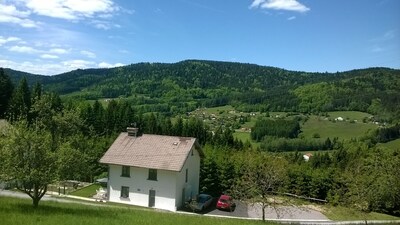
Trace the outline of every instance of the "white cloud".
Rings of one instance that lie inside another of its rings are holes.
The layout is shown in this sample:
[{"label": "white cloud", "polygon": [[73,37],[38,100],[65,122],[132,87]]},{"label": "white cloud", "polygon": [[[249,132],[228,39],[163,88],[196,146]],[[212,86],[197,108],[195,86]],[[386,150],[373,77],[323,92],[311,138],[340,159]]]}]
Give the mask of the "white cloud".
[{"label": "white cloud", "polygon": [[61,48],[53,48],[49,50],[49,53],[58,54],[64,54],[68,53],[68,50]]},{"label": "white cloud", "polygon": [[[105,20],[110,20],[115,14],[124,13],[132,14],[135,11],[125,9],[119,6],[112,0],[47,0],[49,1],[41,0],[23,0],[7,1],[4,2],[12,2],[7,5],[4,3],[0,3],[0,23],[17,24],[21,26],[30,28],[35,27],[39,27],[42,23],[32,20],[31,15],[37,15],[69,20],[74,22],[87,19],[92,20],[99,18]],[[97,21],[95,22],[89,22],[89,24],[93,24],[96,28],[106,30],[117,27],[117,29],[120,25],[111,23],[108,21]]]},{"label": "white cloud", "polygon": [[49,1],[37,0],[26,0],[26,6],[35,13],[40,15],[70,20],[76,20],[84,18],[92,18],[98,14],[102,15],[111,13],[119,10],[119,7],[115,5],[113,1],[109,0],[53,0]]},{"label": "white cloud", "polygon": [[84,50],[83,50],[79,52],[81,53],[81,54],[87,57],[92,58],[96,58],[96,54],[92,52]]},{"label": "white cloud", "polygon": [[7,49],[9,50],[9,51],[21,53],[25,53],[32,54],[38,53],[41,51],[34,48],[27,46],[13,46]]},{"label": "white cloud", "polygon": [[0,65],[7,68],[11,68],[16,70],[23,71],[35,74],[46,75],[52,75],[62,73],[67,71],[65,67],[59,64],[45,63],[33,63],[29,61],[19,62],[12,61],[8,60],[1,60],[0,58]]},{"label": "white cloud", "polygon": [[30,11],[21,11],[17,9],[14,5],[8,5],[0,4],[0,10],[1,14],[4,14],[12,16],[20,17],[25,18],[29,16],[31,14]]},{"label": "white cloud", "polygon": [[41,60],[40,59],[36,62],[27,61],[19,62],[8,60],[0,59],[0,65],[3,67],[26,72],[43,75],[52,75],[59,74],[73,70],[78,69],[94,68],[97,64],[95,62],[82,60],[71,60],[60,62],[49,63]]},{"label": "white cloud", "polygon": [[251,8],[257,8],[266,1],[264,0],[254,0],[250,6],[248,7]]},{"label": "white cloud", "polygon": [[21,41],[21,39],[17,37],[10,37],[6,38],[2,36],[0,36],[0,46],[9,42]]},{"label": "white cloud", "polygon": [[99,29],[108,30],[112,27],[108,25],[110,24],[100,23],[95,23],[95,27]]},{"label": "white cloud", "polygon": [[40,57],[44,59],[58,59],[59,57],[60,56],[48,54],[42,54]]},{"label": "white cloud", "polygon": [[71,70],[80,69],[84,69],[95,66],[96,64],[95,62],[83,60],[69,60],[67,61],[63,61],[62,64],[66,68],[68,68],[67,71]]},{"label": "white cloud", "polygon": [[100,20],[93,20],[89,23],[95,26],[94,27],[99,29],[108,30],[114,27],[116,28],[120,28],[121,26],[118,24],[113,23],[108,21]]},{"label": "white cloud", "polygon": [[249,8],[260,8],[267,9],[280,10],[284,10],[302,12],[306,12],[310,10],[311,9],[307,7],[296,0],[254,0],[250,6]]},{"label": "white cloud", "polygon": [[29,11],[22,11],[17,9],[14,5],[10,5],[0,4],[0,23],[8,23],[17,24],[23,27],[30,28],[38,27],[38,23],[26,18],[32,13]]},{"label": "white cloud", "polygon": [[287,20],[293,20],[297,18],[294,16],[290,16],[292,17],[287,18]]},{"label": "white cloud", "polygon": [[102,62],[98,64],[98,67],[101,68],[110,68],[124,66],[124,64],[120,63],[111,64],[106,62]]}]

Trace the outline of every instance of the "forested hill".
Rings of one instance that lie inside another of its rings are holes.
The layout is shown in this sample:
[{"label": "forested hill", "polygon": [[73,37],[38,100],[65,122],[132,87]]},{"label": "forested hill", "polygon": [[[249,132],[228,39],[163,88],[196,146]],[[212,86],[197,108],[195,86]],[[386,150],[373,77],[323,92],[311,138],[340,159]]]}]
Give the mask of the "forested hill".
[{"label": "forested hill", "polygon": [[335,110],[354,110],[370,112],[386,120],[398,120],[400,113],[400,70],[384,68],[373,68],[334,73],[317,73],[290,71],[278,68],[239,63],[192,60],[189,60],[171,64],[161,63],[141,63],[110,69],[93,69],[77,70],[54,76],[43,76],[31,75],[11,70],[5,70],[16,83],[22,76],[26,76],[30,84],[38,81],[43,84],[46,90],[56,92],[62,95],[87,99],[126,97],[133,104],[140,106],[146,111],[157,111],[175,113],[190,111],[199,106],[216,106],[230,104],[243,111],[284,111],[321,112]]}]

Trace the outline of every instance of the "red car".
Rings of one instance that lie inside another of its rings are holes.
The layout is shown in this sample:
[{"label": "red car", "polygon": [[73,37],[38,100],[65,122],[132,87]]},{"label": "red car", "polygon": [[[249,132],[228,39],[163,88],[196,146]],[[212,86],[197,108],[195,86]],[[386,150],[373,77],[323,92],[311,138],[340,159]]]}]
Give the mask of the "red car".
[{"label": "red car", "polygon": [[221,195],[219,199],[218,200],[216,207],[218,209],[224,210],[228,210],[232,212],[236,206],[236,205],[233,201],[232,197],[231,197],[227,195]]}]

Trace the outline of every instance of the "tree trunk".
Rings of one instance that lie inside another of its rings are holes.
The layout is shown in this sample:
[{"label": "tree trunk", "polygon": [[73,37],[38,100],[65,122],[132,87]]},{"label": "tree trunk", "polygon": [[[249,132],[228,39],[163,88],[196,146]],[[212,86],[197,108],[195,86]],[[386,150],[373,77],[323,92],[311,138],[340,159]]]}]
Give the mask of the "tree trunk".
[{"label": "tree trunk", "polygon": [[262,221],[265,222],[265,206],[263,202],[262,207]]},{"label": "tree trunk", "polygon": [[33,200],[33,207],[36,208],[38,207],[39,202],[40,198],[35,197],[37,198],[32,198]]},{"label": "tree trunk", "polygon": [[38,186],[35,184],[34,183],[33,190],[33,194],[32,198],[33,202],[33,207],[36,208],[38,207],[39,202],[40,198],[39,197],[39,193]]}]

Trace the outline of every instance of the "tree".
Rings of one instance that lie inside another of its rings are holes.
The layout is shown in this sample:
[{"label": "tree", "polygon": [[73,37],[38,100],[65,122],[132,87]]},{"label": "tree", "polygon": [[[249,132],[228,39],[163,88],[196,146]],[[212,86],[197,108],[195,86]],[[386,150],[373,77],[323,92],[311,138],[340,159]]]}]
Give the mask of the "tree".
[{"label": "tree", "polygon": [[31,96],[27,81],[25,77],[23,78],[22,78],[17,88],[14,92],[11,99],[10,103],[9,108],[10,119],[14,121],[16,120],[23,119],[28,119],[29,112],[31,105]]},{"label": "tree", "polygon": [[245,165],[243,166],[242,175],[236,182],[231,190],[233,196],[241,200],[246,201],[253,205],[257,204],[261,204],[262,210],[262,218],[265,222],[265,210],[268,206],[272,206],[278,214],[278,209],[276,206],[277,201],[274,198],[279,191],[284,185],[286,177],[286,173],[287,161],[283,158],[266,154],[255,154],[248,153],[244,155],[244,159]]},{"label": "tree", "polygon": [[2,118],[8,107],[10,99],[11,99],[13,91],[13,85],[9,76],[4,72],[3,68],[0,68],[0,118]]},{"label": "tree", "polygon": [[51,141],[50,134],[34,127],[28,127],[26,122],[20,122],[10,129],[10,130],[6,135],[5,144],[2,145],[0,151],[2,162],[0,166],[0,177],[4,180],[11,181],[15,181],[17,188],[31,197],[35,208],[38,206],[39,202],[46,192],[48,184],[52,183],[56,178],[56,153],[51,150],[50,143]]},{"label": "tree", "polygon": [[87,170],[88,165],[86,165],[86,161],[83,154],[78,150],[72,147],[70,143],[63,143],[58,150],[58,174],[61,181],[68,180],[81,180],[85,177]]},{"label": "tree", "polygon": [[36,101],[40,99],[42,95],[42,85],[39,82],[35,83],[35,84],[32,91],[32,104]]}]

